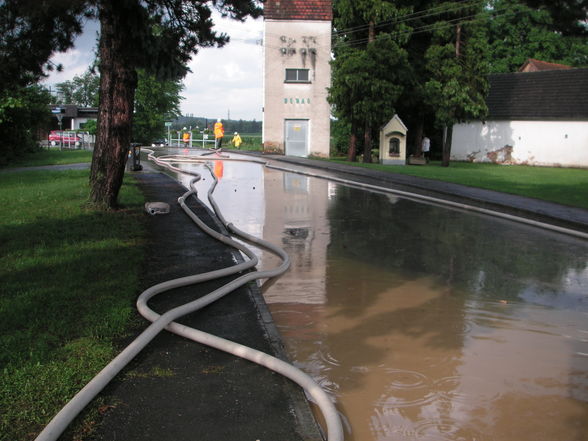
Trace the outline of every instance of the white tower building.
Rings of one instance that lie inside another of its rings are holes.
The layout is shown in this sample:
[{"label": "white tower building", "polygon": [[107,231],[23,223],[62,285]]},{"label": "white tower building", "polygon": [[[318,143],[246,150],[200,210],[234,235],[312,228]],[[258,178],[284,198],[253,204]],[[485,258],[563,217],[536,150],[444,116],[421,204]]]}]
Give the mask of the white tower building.
[{"label": "white tower building", "polygon": [[330,142],[330,107],[327,101],[327,89],[330,85],[331,31],[332,9],[331,0],[266,0],[264,7],[264,96],[263,137],[264,151],[268,153],[280,153],[292,156],[311,156],[328,157]]}]

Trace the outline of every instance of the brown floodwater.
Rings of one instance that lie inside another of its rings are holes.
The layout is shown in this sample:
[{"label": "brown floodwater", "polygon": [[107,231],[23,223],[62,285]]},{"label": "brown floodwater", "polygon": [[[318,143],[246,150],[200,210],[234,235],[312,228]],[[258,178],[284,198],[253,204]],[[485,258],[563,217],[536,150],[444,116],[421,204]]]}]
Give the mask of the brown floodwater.
[{"label": "brown floodwater", "polygon": [[[502,441],[588,441],[588,242],[502,220],[408,200],[389,194],[372,192],[298,174],[266,169],[257,164],[226,163],[215,196],[226,218],[245,230],[282,246],[292,258],[291,270],[263,293],[293,363],[314,377],[331,394],[346,423],[346,440],[365,441],[491,440]],[[262,267],[274,264],[274,258],[260,253]],[[209,180],[202,182],[200,195],[204,195]]]}]

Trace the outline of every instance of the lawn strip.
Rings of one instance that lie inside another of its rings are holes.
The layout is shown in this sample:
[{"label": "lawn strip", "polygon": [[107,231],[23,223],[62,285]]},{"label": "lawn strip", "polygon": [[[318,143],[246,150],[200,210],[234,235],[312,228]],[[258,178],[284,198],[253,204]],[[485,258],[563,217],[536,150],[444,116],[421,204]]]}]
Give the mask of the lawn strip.
[{"label": "lawn strip", "polygon": [[91,209],[87,203],[88,187],[88,170],[70,171],[44,171],[0,174],[0,298],[0,441],[34,439],[35,435],[66,402],[118,352],[114,342],[127,332],[134,313],[134,303],[139,287],[139,274],[144,252],[143,195],[131,178],[125,177],[119,200],[125,208],[119,211],[103,212]]},{"label": "lawn strip", "polygon": [[344,160],[332,159],[337,163],[374,169],[391,173],[403,174],[432,179],[523,196],[588,209],[588,170],[571,168],[543,167],[538,167],[518,165],[504,165],[476,163],[452,162],[449,167],[441,167],[439,162],[435,162],[421,166],[404,166],[384,165],[376,163],[367,164],[359,162],[349,162]]},{"label": "lawn strip", "polygon": [[8,164],[6,168],[29,166],[62,165],[89,162],[92,160],[92,151],[84,150],[61,150],[57,148],[53,148],[49,149],[41,149],[37,151],[29,153],[21,157],[15,159]]}]

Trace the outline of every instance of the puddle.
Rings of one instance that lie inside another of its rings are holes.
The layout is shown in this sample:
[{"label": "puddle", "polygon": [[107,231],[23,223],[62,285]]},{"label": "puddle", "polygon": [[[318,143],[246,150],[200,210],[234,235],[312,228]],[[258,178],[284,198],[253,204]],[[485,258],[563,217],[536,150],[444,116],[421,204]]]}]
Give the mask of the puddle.
[{"label": "puddle", "polygon": [[[292,258],[292,269],[263,294],[294,363],[313,376],[333,396],[351,428],[345,440],[367,441],[484,440],[519,441],[588,440],[588,246],[587,242],[496,219],[419,203],[390,195],[369,192],[305,176],[266,169],[257,164],[225,162],[215,197],[226,218],[246,231],[282,246]],[[273,264],[272,256],[261,255],[262,267]],[[200,193],[205,194],[206,180]]]}]

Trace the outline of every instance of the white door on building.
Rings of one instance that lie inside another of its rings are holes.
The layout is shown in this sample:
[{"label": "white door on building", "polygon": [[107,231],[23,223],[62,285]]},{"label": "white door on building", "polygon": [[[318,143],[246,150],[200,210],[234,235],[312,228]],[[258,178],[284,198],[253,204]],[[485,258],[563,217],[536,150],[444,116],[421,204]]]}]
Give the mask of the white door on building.
[{"label": "white door on building", "polygon": [[290,156],[306,157],[309,153],[308,148],[309,144],[308,139],[309,129],[308,131],[309,121],[307,120],[285,120],[285,155]]}]

